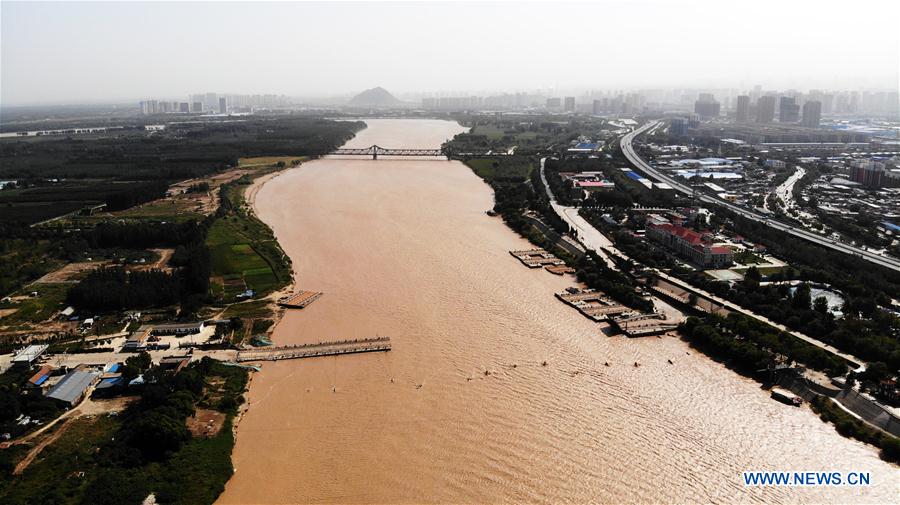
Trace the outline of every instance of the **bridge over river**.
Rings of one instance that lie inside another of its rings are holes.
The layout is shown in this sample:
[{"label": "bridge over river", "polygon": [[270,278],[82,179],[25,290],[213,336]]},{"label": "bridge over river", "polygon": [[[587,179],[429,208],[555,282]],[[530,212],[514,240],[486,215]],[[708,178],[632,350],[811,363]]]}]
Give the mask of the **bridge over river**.
[{"label": "bridge over river", "polygon": [[365,148],[340,148],[328,153],[329,155],[350,156],[361,156],[370,157],[375,161],[380,156],[421,157],[439,157],[459,159],[459,158],[488,157],[496,157],[511,156],[513,152],[496,152],[492,151],[480,152],[455,152],[445,148],[385,148],[377,145],[373,145]]},{"label": "bridge over river", "polygon": [[373,160],[377,160],[379,155],[388,156],[432,157],[445,156],[443,149],[423,148],[384,148],[377,145],[373,145],[366,148],[340,148],[328,154],[334,155],[351,156],[371,156]]}]

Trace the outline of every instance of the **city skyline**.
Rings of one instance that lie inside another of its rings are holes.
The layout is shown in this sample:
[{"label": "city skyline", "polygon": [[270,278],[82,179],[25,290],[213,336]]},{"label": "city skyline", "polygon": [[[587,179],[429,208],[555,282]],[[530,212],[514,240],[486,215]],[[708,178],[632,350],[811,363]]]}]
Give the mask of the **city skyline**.
[{"label": "city skyline", "polygon": [[[896,19],[898,8],[886,2],[862,2],[849,11],[836,2],[816,3],[815,11],[802,4],[760,3],[751,8],[726,7],[704,0],[673,5],[657,1],[550,4],[468,3],[391,4],[241,3],[162,4],[128,3],[70,4],[2,2],[2,88],[0,102],[4,105],[125,102],[143,98],[183,96],[185,89],[221,89],[237,94],[273,93],[295,97],[337,98],[380,85],[397,94],[452,93],[456,90],[547,90],[667,88],[748,88],[761,83],[765,89],[896,89],[898,78],[898,36],[889,19]],[[79,28],[90,19],[96,28],[86,32]],[[737,26],[753,27],[753,35],[745,35]],[[533,26],[532,30],[512,30],[511,26]],[[440,18],[440,23],[413,22]],[[827,29],[839,18],[839,28]],[[179,37],[161,36],[167,30]]]}]

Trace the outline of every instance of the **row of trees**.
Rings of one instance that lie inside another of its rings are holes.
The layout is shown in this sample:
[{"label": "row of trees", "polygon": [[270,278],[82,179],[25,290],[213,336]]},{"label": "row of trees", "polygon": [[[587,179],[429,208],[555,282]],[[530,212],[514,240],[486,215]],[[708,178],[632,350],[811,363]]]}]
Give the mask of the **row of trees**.
[{"label": "row of trees", "polygon": [[131,308],[160,307],[177,304],[183,296],[183,283],[176,275],[159,270],[139,271],[127,271],[121,267],[97,269],[67,292],[67,302],[81,310],[101,312],[120,310]]},{"label": "row of trees", "polygon": [[758,376],[761,370],[765,370],[776,364],[781,356],[791,361],[795,361],[808,367],[834,375],[843,375],[847,369],[847,363],[840,358],[753,318],[732,312],[726,317],[715,315],[709,315],[703,318],[690,317],[679,326],[680,333],[693,345],[713,357],[729,363],[735,369],[747,375]]},{"label": "row of trees", "polygon": [[[226,366],[207,357],[174,374],[149,365],[149,357],[138,355],[126,368],[133,365],[144,375],[145,384],[135,391],[140,397],[124,413],[120,427],[91,458],[93,471],[86,476],[87,482],[82,488],[82,502],[100,504],[138,503],[153,491],[158,503],[212,503],[221,492],[233,471],[230,458],[233,441],[230,420],[243,400],[242,395],[247,383],[247,372],[239,368]],[[207,441],[194,440],[186,425],[186,418],[195,415],[198,406],[215,409],[226,414],[228,420],[215,438]],[[213,376],[223,387],[216,393],[222,397],[215,403],[205,401],[204,388]]]},{"label": "row of trees", "polygon": [[127,271],[123,268],[105,268],[94,271],[67,293],[67,302],[80,309],[101,312],[135,308],[158,307],[180,304],[184,314],[191,314],[200,309],[207,298],[211,268],[211,259],[209,250],[205,243],[206,234],[214,216],[200,222],[192,221],[181,223],[146,223],[140,222],[102,223],[85,235],[88,246],[98,248],[128,247],[133,248],[176,247],[169,264],[178,269],[171,273],[158,270],[140,271]]},{"label": "row of trees", "polygon": [[[615,231],[605,226],[598,213],[586,210],[585,217],[597,227],[611,233],[618,248],[630,257],[647,266],[665,269],[693,285],[727,299],[788,327],[824,341],[868,361],[886,363],[892,371],[900,369],[900,320],[893,314],[881,308],[890,304],[890,295],[897,296],[898,283],[897,275],[877,268],[858,258],[826,250],[777,231],[768,229],[735,216],[732,224],[736,232],[753,241],[770,247],[771,252],[790,261],[793,266],[769,275],[767,281],[804,280],[791,294],[791,286],[784,284],[760,285],[763,277],[755,267],[749,269],[743,282],[731,283],[715,281],[704,274],[682,268],[673,259],[671,254],[657,246],[623,231]],[[844,316],[838,319],[830,312],[825,299],[812,299],[808,282],[828,284],[842,292],[845,302],[841,310]]]},{"label": "row of trees", "polygon": [[88,247],[96,249],[113,248],[124,248],[143,249],[155,247],[173,247],[199,241],[203,238],[205,231],[203,222],[191,220],[186,222],[111,222],[103,222],[84,234]]},{"label": "row of trees", "polygon": [[365,127],[364,123],[356,121],[335,121],[297,115],[265,117],[250,117],[247,121],[224,123],[172,123],[165,130],[149,134],[140,129],[112,137],[91,139],[85,138],[50,137],[42,139],[14,139],[0,143],[0,179],[22,180],[29,177],[37,180],[50,178],[167,181],[184,180],[213,173],[235,165],[239,158],[249,156],[305,155],[315,157],[331,151]]},{"label": "row of trees", "polygon": [[[523,178],[513,180],[490,178],[485,178],[495,191],[495,211],[501,215],[508,226],[527,238],[533,243],[548,250],[555,251],[561,257],[568,260],[576,269],[578,278],[588,286],[602,291],[612,298],[625,305],[640,310],[649,311],[654,308],[650,301],[640,296],[634,282],[630,277],[609,268],[602,260],[592,253],[579,259],[570,258],[554,244],[541,234],[535,231],[532,223],[523,217],[523,211],[532,210],[557,233],[563,234],[569,231],[568,225],[551,209],[540,177],[535,174],[530,179],[530,184]],[[528,160],[503,159],[500,163],[522,163]]]},{"label": "row of trees", "polygon": [[169,185],[167,181],[162,179],[148,182],[139,185],[110,195],[106,198],[107,210],[112,211],[122,210],[164,197],[168,189]]}]

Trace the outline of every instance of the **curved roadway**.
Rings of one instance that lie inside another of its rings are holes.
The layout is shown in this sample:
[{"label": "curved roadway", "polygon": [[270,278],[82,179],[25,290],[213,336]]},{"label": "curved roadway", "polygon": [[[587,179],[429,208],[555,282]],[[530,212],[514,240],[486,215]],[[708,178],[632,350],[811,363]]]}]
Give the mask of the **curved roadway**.
[{"label": "curved roadway", "polygon": [[[712,196],[698,193],[699,200],[706,203],[725,207],[733,212],[746,218],[761,222],[770,227],[828,248],[845,253],[854,255],[875,264],[900,272],[900,260],[875,254],[865,250],[839,242],[835,242],[825,237],[792,226],[767,217],[742,207]],[[658,181],[667,183],[676,190],[689,195],[693,193],[693,189],[689,185],[682,183],[651,166],[636,154],[632,144],[635,137],[660,124],[660,121],[651,121],[622,137],[620,144],[623,153],[636,168]]]}]

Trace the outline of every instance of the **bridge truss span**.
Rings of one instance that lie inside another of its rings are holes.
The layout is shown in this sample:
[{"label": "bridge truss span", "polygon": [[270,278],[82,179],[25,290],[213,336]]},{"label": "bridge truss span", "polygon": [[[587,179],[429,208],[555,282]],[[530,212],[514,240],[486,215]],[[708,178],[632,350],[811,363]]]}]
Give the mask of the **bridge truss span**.
[{"label": "bridge truss span", "polygon": [[442,149],[426,148],[385,148],[375,145],[365,148],[340,148],[328,153],[332,155],[349,156],[370,156],[377,161],[379,156],[429,157],[444,157],[445,155]]}]

